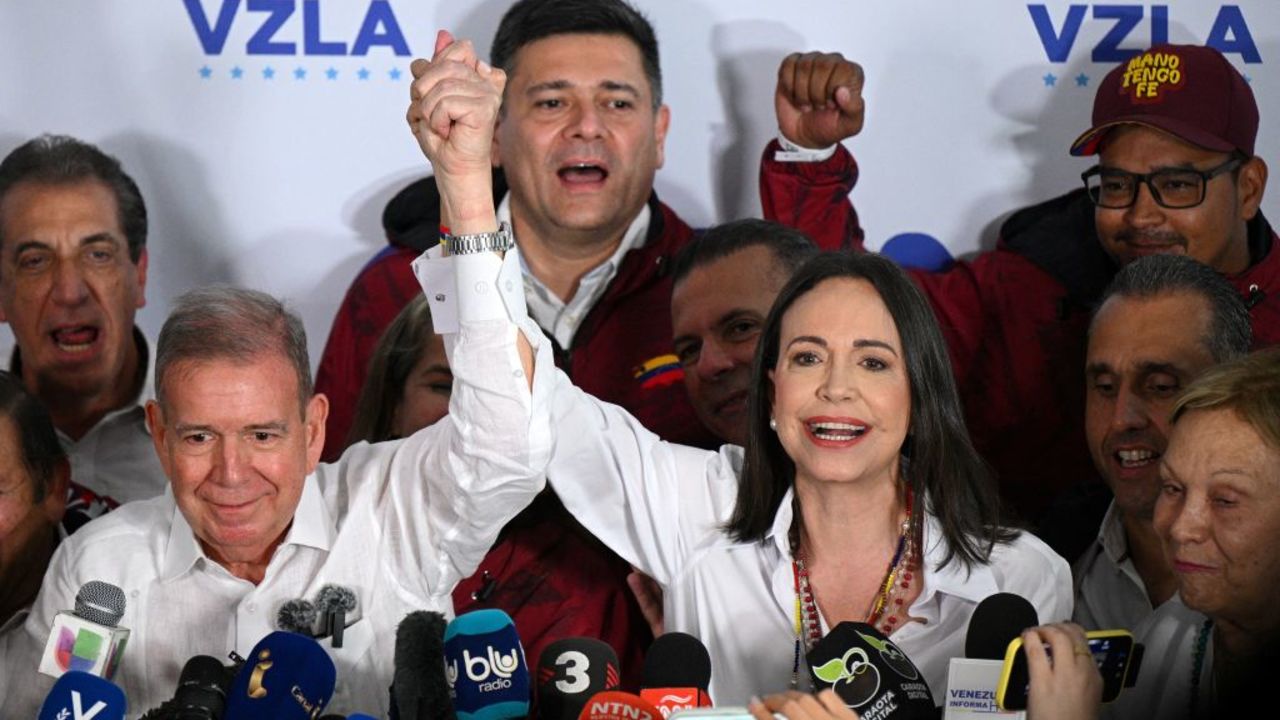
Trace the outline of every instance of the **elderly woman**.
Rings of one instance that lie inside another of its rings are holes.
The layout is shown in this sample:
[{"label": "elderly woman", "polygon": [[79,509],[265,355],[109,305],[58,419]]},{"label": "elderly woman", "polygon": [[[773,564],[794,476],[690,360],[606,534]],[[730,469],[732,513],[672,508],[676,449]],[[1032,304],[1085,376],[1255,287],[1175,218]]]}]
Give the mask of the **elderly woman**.
[{"label": "elderly woman", "polygon": [[1169,445],[1161,466],[1162,486],[1153,521],[1176,573],[1182,602],[1210,617],[1202,627],[1186,680],[1192,689],[1187,717],[1217,717],[1267,700],[1258,691],[1280,665],[1280,511],[1280,352],[1271,349],[1213,368],[1196,380],[1176,403]]},{"label": "elderly woman", "polygon": [[[813,259],[781,291],[762,331],[754,367],[748,447],[726,446],[716,453],[665,443],[619,407],[595,400],[559,374],[550,393],[556,442],[547,476],[568,509],[590,532],[665,588],[665,626],[696,635],[709,647],[713,670],[710,692],[716,704],[743,704],[754,695],[809,685],[804,653],[831,628],[844,620],[872,622],[917,664],[937,700],[942,697],[949,658],[962,656],[969,618],[980,599],[999,591],[1016,593],[1030,599],[1043,623],[1067,619],[1072,612],[1071,578],[1066,562],[1029,534],[1002,528],[992,481],[968,439],[942,335],[924,297],[891,261],[872,255],[828,255]],[[465,164],[450,157],[444,182],[445,217],[461,214],[475,227],[494,227],[488,155],[502,84],[482,82],[498,73],[477,61],[470,45],[441,34],[433,61],[416,61],[408,119],[429,158],[436,162],[440,143],[462,135],[471,151]],[[579,113],[578,100],[602,111],[628,113],[635,105],[595,87],[566,90],[557,106]],[[427,291],[436,323],[449,322],[448,292]],[[518,289],[522,282],[508,261],[495,286]],[[446,240],[446,247],[469,247],[490,235]],[[564,135],[565,153],[582,139]]]}]

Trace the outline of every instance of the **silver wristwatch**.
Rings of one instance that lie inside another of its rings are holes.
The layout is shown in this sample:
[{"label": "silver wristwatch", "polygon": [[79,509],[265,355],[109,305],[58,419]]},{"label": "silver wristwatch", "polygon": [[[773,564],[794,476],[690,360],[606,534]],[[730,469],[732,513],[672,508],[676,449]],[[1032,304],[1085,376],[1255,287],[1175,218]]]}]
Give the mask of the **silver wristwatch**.
[{"label": "silver wristwatch", "polygon": [[441,240],[446,246],[449,255],[462,255],[485,252],[498,251],[506,251],[514,245],[510,224],[502,222],[496,232],[491,232],[461,235],[444,235]]}]

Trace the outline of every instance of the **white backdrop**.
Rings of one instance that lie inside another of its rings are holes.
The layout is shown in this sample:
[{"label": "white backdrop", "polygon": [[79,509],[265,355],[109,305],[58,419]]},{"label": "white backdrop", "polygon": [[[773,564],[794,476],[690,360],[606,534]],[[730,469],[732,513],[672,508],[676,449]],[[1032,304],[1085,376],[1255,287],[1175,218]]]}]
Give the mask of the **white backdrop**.
[{"label": "white backdrop", "polygon": [[[404,124],[409,56],[429,54],[437,27],[475,39],[483,53],[509,0],[0,0],[0,155],[41,132],[70,133],[119,156],[144,191],[151,217],[148,305],[138,316],[144,330],[155,336],[174,295],[201,283],[223,281],[255,287],[289,298],[305,318],[316,363],[334,312],[353,275],[384,243],[379,214],[388,198],[428,169]],[[1170,0],[1119,5],[1001,0],[796,0],[635,0],[656,26],[673,123],[657,191],[695,226],[759,213],[755,169],[764,142],[775,133],[771,98],[777,64],[791,50],[836,50],[864,64],[868,116],[864,132],[848,144],[861,163],[861,182],[854,194],[872,249],[899,232],[927,232],[958,255],[991,246],[998,221],[1014,208],[1073,188],[1090,161],[1067,156],[1068,143],[1087,126],[1095,85],[1112,65],[1107,48],[1139,49],[1164,35],[1173,41],[1226,44],[1230,60],[1250,79],[1263,116],[1257,151],[1280,171],[1280,1]],[[1272,187],[1263,211],[1280,221],[1280,187]],[[3,325],[0,350],[6,358],[13,340]]]}]

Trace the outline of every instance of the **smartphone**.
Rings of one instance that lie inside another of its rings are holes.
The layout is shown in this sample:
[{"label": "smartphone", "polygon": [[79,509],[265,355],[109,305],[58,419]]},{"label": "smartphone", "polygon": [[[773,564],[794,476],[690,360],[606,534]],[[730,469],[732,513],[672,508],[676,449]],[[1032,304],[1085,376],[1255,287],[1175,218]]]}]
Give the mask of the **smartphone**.
[{"label": "smartphone", "polygon": [[[1134,638],[1127,629],[1088,631],[1086,634],[1089,648],[1102,676],[1104,684],[1102,702],[1113,702],[1125,685],[1134,653]],[[1001,679],[997,689],[996,701],[1000,708],[1006,710],[1026,710],[1029,685],[1029,677],[1026,654],[1020,636],[1010,643],[1005,656]]]}]

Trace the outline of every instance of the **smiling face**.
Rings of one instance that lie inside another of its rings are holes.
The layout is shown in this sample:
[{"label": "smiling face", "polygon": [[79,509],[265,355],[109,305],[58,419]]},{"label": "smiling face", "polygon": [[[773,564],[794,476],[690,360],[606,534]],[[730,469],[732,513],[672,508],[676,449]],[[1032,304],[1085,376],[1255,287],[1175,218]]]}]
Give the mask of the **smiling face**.
[{"label": "smiling face", "polygon": [[90,396],[112,392],[121,385],[131,386],[131,364],[137,365],[133,334],[135,310],[143,306],[147,263],[145,249],[136,264],[130,259],[127,242],[120,223],[115,197],[107,186],[95,179],[65,184],[19,183],[6,193],[0,205],[3,245],[0,249],[0,321],[9,322],[22,354],[24,382],[39,396],[48,388]]},{"label": "smiling face", "polygon": [[1087,352],[1086,435],[1094,463],[1108,483],[1122,512],[1133,517],[1149,520],[1159,489],[1159,464],[1168,442],[1170,416],[1175,400],[1187,383],[1215,362],[1204,341],[1209,335],[1212,318],[1208,301],[1198,294],[1180,292],[1140,298],[1116,296],[1106,301],[1095,317]]},{"label": "smiling face", "polygon": [[772,250],[762,245],[755,245],[694,268],[674,287],[671,305],[675,352],[684,368],[685,386],[697,414],[703,424],[725,442],[745,446],[748,429],[748,399],[751,382],[750,371],[762,327],[769,310],[787,278]]},{"label": "smiling face", "polygon": [[179,507],[209,556],[222,564],[259,563],[265,565],[290,524],[302,493],[304,479],[316,468],[323,443],[327,402],[322,394],[310,398],[304,415],[299,406],[298,378],[293,367],[280,353],[267,353],[245,364],[217,358],[206,361],[178,361],[163,376],[165,407],[150,401],[146,409],[155,445]]},{"label": "smiling face", "polygon": [[[1143,256],[1158,253],[1185,254],[1224,273],[1232,274],[1243,271],[1249,264],[1246,222],[1256,214],[1265,184],[1266,172],[1261,160],[1255,159],[1240,168],[1238,180],[1229,172],[1210,179],[1205,186],[1205,200],[1192,208],[1168,209],[1157,204],[1146,186],[1141,185],[1135,203],[1124,209],[1095,208],[1095,223],[1103,248],[1121,265]],[[1227,160],[1229,155],[1196,147],[1163,132],[1136,125],[1127,125],[1111,130],[1099,154],[1101,166],[1141,174],[1169,168],[1207,170]]]},{"label": "smiling face", "polygon": [[781,319],[778,362],[769,372],[773,393],[772,411],[780,443],[796,465],[796,482],[897,482],[901,449],[910,427],[911,401],[906,361],[895,321],[874,287],[867,280],[838,278],[825,281],[794,302]]},{"label": "smiling face", "polygon": [[548,241],[567,234],[582,233],[619,239],[648,199],[657,167],[661,167],[669,114],[665,105],[654,111],[652,90],[645,74],[640,51],[632,41],[622,35],[570,34],[552,36],[527,44],[516,52],[514,68],[505,91],[503,110],[495,138],[495,161],[504,169],[511,191],[511,210],[518,234],[527,228]]},{"label": "smiling face", "polygon": [[1253,427],[1229,409],[1191,410],[1174,426],[1163,465],[1161,494],[1156,504],[1154,524],[1176,573],[1183,601],[1191,608],[1250,629],[1276,630],[1276,608],[1280,603],[1280,539],[1280,451],[1266,443]]}]

